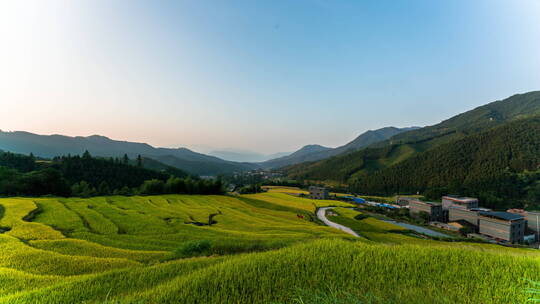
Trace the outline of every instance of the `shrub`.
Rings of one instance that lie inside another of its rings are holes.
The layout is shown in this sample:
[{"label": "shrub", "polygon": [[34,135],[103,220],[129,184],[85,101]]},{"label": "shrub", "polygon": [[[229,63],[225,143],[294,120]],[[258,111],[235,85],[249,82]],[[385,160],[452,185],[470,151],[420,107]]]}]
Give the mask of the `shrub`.
[{"label": "shrub", "polygon": [[358,220],[362,220],[369,217],[369,216],[361,213],[359,214],[355,216],[354,215],[354,219]]},{"label": "shrub", "polygon": [[175,250],[175,255],[178,257],[186,257],[203,256],[211,254],[212,242],[209,240],[194,240],[183,243],[180,247]]},{"label": "shrub", "polygon": [[164,192],[165,184],[163,181],[157,179],[154,179],[150,180],[146,180],[142,185],[140,191],[141,194],[146,195],[152,195],[161,194]]}]

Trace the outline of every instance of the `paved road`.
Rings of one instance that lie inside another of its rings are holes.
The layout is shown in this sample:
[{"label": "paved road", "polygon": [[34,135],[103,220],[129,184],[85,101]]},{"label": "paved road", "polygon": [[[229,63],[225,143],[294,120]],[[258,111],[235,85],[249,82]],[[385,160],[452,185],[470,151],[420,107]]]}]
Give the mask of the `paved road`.
[{"label": "paved road", "polygon": [[345,226],[332,222],[325,217],[326,210],[332,209],[335,207],[323,207],[318,209],[317,213],[317,217],[322,221],[328,226],[336,228],[354,236],[359,237],[361,236],[359,235],[351,229]]}]

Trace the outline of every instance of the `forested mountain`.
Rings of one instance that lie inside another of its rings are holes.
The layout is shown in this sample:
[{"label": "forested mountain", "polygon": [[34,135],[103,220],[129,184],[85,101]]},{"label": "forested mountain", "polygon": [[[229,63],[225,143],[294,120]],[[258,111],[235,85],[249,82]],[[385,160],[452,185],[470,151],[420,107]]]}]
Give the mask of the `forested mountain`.
[{"label": "forested mountain", "polygon": [[[187,171],[182,170],[172,166],[167,165],[158,161],[154,159],[145,157],[141,157],[140,162],[143,168],[149,169],[160,172],[163,172],[173,176],[182,177],[186,177],[190,175]],[[139,161],[138,156],[137,158],[129,160],[129,163],[133,165],[139,166]]]},{"label": "forested mountain", "polygon": [[226,161],[215,157],[197,153],[185,148],[170,149],[166,148],[156,148],[147,144],[113,140],[103,136],[71,137],[60,135],[53,135],[47,136],[34,134],[26,132],[0,132],[0,149],[17,153],[26,154],[32,153],[37,156],[49,158],[62,155],[79,155],[88,150],[92,155],[104,157],[120,157],[126,154],[132,159],[139,155],[157,160],[166,164],[186,171],[192,174],[201,175],[213,175],[248,170],[257,166],[251,164]]},{"label": "forested mountain", "polygon": [[353,175],[366,175],[397,164],[413,156],[443,144],[464,138],[470,135],[522,118],[531,116],[540,113],[540,91],[511,96],[504,100],[494,102],[453,117],[436,125],[401,133],[391,137],[390,139],[373,144],[366,148],[355,152],[343,154],[316,162],[309,162],[291,166],[286,169],[291,177],[298,179],[329,181],[348,184]]},{"label": "forested mountain", "polygon": [[333,149],[319,145],[306,145],[292,154],[263,162],[259,164],[265,168],[277,168],[300,162],[308,161],[312,160],[312,156],[322,152],[329,151]]},{"label": "forested mountain", "polygon": [[[120,194],[124,195],[135,194],[188,193],[221,193],[221,181],[207,181],[189,176],[183,171],[160,164],[155,161],[142,158],[131,160],[126,155],[121,158],[94,158],[87,151],[81,156],[68,156],[56,157],[51,160],[36,160],[34,156],[28,156],[6,152],[0,152],[0,195],[25,195],[38,196],[43,195],[72,196],[86,196]],[[157,170],[147,169],[145,166],[154,166]]]},{"label": "forested mountain", "polygon": [[511,122],[484,132],[478,133],[450,143],[444,144],[425,152],[416,155],[395,165],[370,174],[362,173],[352,175],[349,181],[353,190],[368,194],[392,195],[398,193],[424,193],[432,197],[437,198],[444,194],[455,193],[480,197],[486,207],[497,207],[495,208],[533,206],[540,207],[540,116]]},{"label": "forested mountain", "polygon": [[540,91],[534,91],[522,94],[517,94],[503,100],[495,101],[455,116],[438,124],[407,132],[393,136],[387,141],[378,143],[376,146],[383,146],[388,144],[403,143],[412,143],[432,141],[435,145],[440,142],[449,141],[467,136],[467,135],[494,127],[516,119],[540,114]]},{"label": "forested mountain", "polygon": [[219,160],[221,161],[191,160],[181,159],[178,157],[171,155],[154,155],[150,156],[147,156],[167,165],[182,169],[192,174],[204,176],[207,175],[211,176],[215,175],[228,174],[235,172],[240,172],[258,168],[259,166],[249,163],[241,163]]},{"label": "forested mountain", "polygon": [[317,145],[308,145],[295,152],[290,155],[267,161],[259,164],[265,168],[278,168],[291,165],[309,161],[315,161],[327,158],[348,152],[355,151],[381,141],[383,141],[397,134],[417,129],[417,127],[404,128],[388,127],[379,129],[366,131],[353,140],[345,145],[335,148],[330,148]]}]

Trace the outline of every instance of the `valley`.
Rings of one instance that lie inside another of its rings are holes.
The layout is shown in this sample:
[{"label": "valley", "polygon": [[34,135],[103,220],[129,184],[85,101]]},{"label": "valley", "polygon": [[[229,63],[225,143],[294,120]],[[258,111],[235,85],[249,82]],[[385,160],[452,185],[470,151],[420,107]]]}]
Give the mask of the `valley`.
[{"label": "valley", "polygon": [[500,1],[487,0],[405,1],[300,0],[296,1],[227,0],[114,0],[0,0],[0,267],[0,304],[540,304],[540,0]]}]

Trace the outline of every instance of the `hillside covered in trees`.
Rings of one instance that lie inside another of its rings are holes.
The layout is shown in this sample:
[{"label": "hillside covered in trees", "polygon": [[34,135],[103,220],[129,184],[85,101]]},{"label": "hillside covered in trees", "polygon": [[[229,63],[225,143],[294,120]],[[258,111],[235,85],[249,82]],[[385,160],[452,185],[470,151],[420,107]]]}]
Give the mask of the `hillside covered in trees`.
[{"label": "hillside covered in trees", "polygon": [[412,157],[398,164],[370,174],[361,174],[353,175],[350,180],[351,188],[362,193],[379,194],[412,193],[421,192],[430,197],[437,198],[444,194],[457,193],[481,197],[491,207],[519,207],[535,205],[539,208],[540,200],[540,117],[517,121],[440,146]]},{"label": "hillside covered in trees", "polygon": [[315,162],[308,162],[291,166],[285,169],[289,176],[296,179],[331,181],[346,184],[353,174],[368,174],[397,164],[417,154],[446,143],[465,138],[473,134],[494,128],[512,121],[540,114],[540,90],[523,94],[518,94],[503,100],[493,102],[488,104],[455,116],[438,124],[398,134],[385,141],[378,142],[364,149],[355,152],[342,154],[334,157]]},{"label": "hillside covered in trees", "polygon": [[442,194],[455,193],[478,196],[490,207],[521,206],[532,206],[540,200],[538,180],[539,176],[540,138],[539,120],[540,106],[540,92],[532,92],[513,96],[501,101],[497,101],[451,118],[436,125],[398,134],[387,141],[375,144],[365,149],[316,162],[302,163],[285,169],[290,177],[298,180],[323,181],[329,184],[347,185],[351,191],[367,194],[423,193],[429,197],[436,198]]},{"label": "hillside covered in trees", "polygon": [[[142,194],[185,193],[201,193],[208,194],[221,193],[221,181],[206,181],[190,176],[183,171],[140,157],[131,161],[126,154],[123,158],[94,158],[87,151],[81,156],[68,156],[56,157],[51,160],[38,160],[32,155],[28,156],[6,152],[0,152],[0,195],[40,196],[45,195],[89,197],[88,196],[117,194],[121,195]],[[150,166],[157,169],[149,169],[144,166]]]}]

